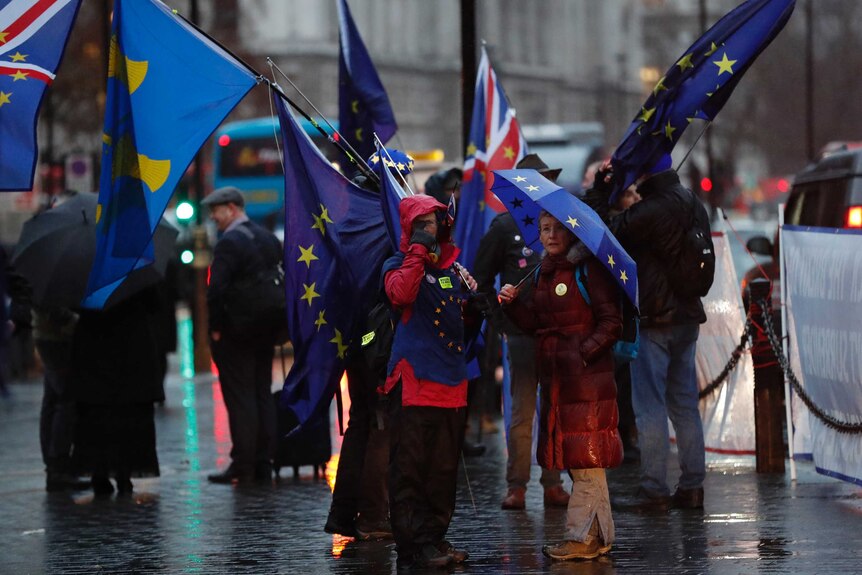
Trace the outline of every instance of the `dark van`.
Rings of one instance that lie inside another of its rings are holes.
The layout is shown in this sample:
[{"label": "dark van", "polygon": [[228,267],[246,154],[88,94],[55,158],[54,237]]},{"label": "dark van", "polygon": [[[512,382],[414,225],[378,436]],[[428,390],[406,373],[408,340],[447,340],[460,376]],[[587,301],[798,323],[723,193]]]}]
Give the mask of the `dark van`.
[{"label": "dark van", "polygon": [[785,210],[785,224],[839,228],[862,228],[862,147],[827,154],[815,163],[811,164],[796,175],[792,187]]}]

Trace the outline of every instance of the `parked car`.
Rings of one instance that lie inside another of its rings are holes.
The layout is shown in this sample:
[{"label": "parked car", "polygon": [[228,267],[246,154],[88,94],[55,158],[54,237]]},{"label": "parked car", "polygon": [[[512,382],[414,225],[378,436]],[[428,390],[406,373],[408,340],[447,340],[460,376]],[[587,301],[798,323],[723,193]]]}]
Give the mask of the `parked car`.
[{"label": "parked car", "polygon": [[839,228],[862,228],[862,148],[851,148],[845,150],[824,153],[820,160],[809,165],[795,176],[785,210],[785,224]]},{"label": "parked car", "polygon": [[522,132],[527,143],[529,152],[538,154],[547,165],[553,168],[563,168],[556,184],[577,195],[582,192],[581,185],[586,167],[592,162],[603,158],[604,132],[602,124],[595,122],[582,122],[580,123],[530,125],[522,126]]}]

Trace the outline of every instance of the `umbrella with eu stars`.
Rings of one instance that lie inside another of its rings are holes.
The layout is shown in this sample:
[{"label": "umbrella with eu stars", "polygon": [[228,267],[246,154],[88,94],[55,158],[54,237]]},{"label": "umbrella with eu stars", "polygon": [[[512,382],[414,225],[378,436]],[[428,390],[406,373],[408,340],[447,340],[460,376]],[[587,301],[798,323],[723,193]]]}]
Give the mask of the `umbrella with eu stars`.
[{"label": "umbrella with eu stars", "polygon": [[539,215],[544,210],[551,214],[579,239],[606,268],[634,306],[638,306],[637,264],[622,247],[598,215],[590,207],[563,188],[547,179],[533,169],[514,169],[510,170],[495,170],[492,190],[512,215],[521,232],[527,246],[539,245]]}]

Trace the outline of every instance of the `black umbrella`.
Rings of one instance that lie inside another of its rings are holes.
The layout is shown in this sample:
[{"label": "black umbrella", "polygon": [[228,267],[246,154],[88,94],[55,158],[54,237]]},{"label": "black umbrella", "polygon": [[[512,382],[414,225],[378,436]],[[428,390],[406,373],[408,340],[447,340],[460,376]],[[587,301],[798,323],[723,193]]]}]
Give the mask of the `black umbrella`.
[{"label": "black umbrella", "polygon": [[[96,222],[95,218],[97,195],[90,193],[79,193],[59,205],[34,216],[24,224],[12,261],[16,270],[30,282],[33,290],[32,298],[35,305],[51,305],[67,307],[78,307],[84,296],[96,249]],[[106,308],[161,280],[164,276],[167,265],[174,254],[175,241],[178,231],[163,220],[156,229],[153,239],[155,264],[133,271],[112,295],[106,304]]]}]

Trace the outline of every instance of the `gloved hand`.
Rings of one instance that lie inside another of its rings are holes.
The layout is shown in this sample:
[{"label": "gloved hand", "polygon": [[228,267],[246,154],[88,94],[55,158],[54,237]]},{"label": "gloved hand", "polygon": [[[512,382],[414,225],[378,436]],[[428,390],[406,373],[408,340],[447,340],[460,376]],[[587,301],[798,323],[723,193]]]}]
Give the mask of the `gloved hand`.
[{"label": "gloved hand", "polygon": [[436,238],[432,235],[420,229],[416,229],[413,233],[410,239],[410,244],[417,244],[425,246],[429,251],[433,251],[436,246]]},{"label": "gloved hand", "polygon": [[480,293],[476,293],[475,295],[471,295],[467,300],[467,310],[472,313],[484,316],[488,313],[491,307],[486,294]]}]

